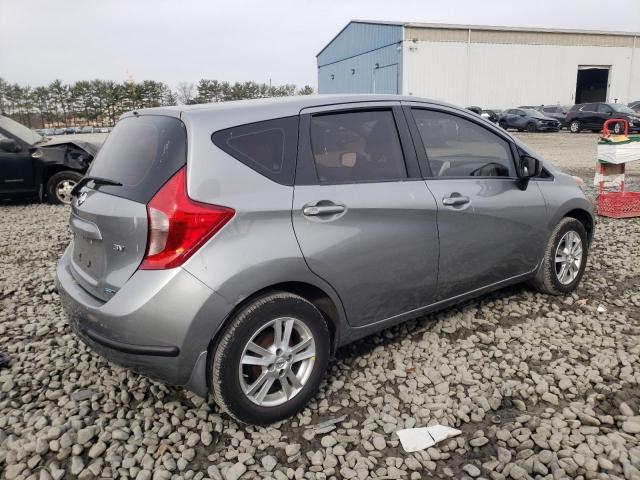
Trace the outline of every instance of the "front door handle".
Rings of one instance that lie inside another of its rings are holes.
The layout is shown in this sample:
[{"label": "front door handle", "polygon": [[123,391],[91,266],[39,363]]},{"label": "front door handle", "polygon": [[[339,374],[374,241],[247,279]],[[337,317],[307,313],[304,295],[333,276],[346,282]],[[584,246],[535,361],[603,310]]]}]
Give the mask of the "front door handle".
[{"label": "front door handle", "polygon": [[345,206],[339,205],[316,205],[304,207],[302,211],[305,216],[316,216],[333,215],[341,213],[345,211]]},{"label": "front door handle", "polygon": [[444,198],[443,201],[443,205],[446,206],[459,206],[464,205],[470,202],[470,201],[469,197],[465,196],[450,196],[452,197]]}]

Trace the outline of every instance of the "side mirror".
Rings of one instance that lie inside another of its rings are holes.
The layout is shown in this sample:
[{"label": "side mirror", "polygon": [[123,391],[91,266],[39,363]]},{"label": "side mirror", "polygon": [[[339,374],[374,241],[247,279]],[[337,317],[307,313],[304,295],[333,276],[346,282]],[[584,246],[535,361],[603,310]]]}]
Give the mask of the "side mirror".
[{"label": "side mirror", "polygon": [[527,188],[530,179],[539,175],[540,175],[542,166],[540,160],[525,154],[520,156],[517,167],[518,183],[519,188],[523,190]]},{"label": "side mirror", "polygon": [[15,140],[7,138],[2,138],[4,139],[0,139],[0,150],[9,153],[17,153],[21,151],[22,149],[21,147]]}]

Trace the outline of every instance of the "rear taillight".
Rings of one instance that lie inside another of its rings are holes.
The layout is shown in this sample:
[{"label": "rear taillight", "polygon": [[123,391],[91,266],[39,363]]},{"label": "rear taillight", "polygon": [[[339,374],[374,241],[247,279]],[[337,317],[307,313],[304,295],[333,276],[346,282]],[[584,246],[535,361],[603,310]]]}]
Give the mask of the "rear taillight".
[{"label": "rear taillight", "polygon": [[186,167],[180,170],[168,181],[162,187],[147,205],[149,228],[146,254],[139,269],[168,269],[180,266],[199,248],[225,225],[233,216],[235,212],[230,208],[196,202],[188,198],[186,190]]}]

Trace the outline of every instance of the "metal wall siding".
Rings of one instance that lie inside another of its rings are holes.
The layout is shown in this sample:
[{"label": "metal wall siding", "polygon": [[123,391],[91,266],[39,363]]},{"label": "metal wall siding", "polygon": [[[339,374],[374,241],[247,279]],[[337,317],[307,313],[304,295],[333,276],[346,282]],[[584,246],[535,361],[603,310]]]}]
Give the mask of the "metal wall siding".
[{"label": "metal wall siding", "polygon": [[470,39],[471,43],[534,45],[583,46],[594,46],[633,47],[633,35],[613,35],[586,33],[545,32],[502,30],[488,30],[467,28],[406,27],[404,36],[404,40],[413,40],[439,42],[467,42],[470,30]]},{"label": "metal wall siding", "polygon": [[535,32],[491,31],[471,30],[471,43],[486,43],[509,44],[534,45],[579,46],[601,46],[624,47],[632,47],[633,43],[633,36],[628,37],[616,35],[603,35],[547,32],[543,33]]},{"label": "metal wall siding", "polygon": [[[402,79],[402,52],[396,44],[327,65],[318,67],[318,93],[322,94],[333,93],[374,93],[374,77],[377,79],[375,93],[401,93]],[[397,81],[393,84],[390,69],[384,68],[376,69],[376,63],[380,67],[397,65]]]},{"label": "metal wall siding", "polygon": [[322,51],[317,55],[317,63],[319,67],[323,66],[384,47],[402,41],[403,27],[399,25],[384,25],[352,22]]},{"label": "metal wall siding", "polygon": [[447,28],[423,28],[407,27],[405,30],[404,40],[409,41],[415,40],[420,41],[447,42],[466,42],[468,37],[468,30]]},{"label": "metal wall siding", "polygon": [[[503,109],[525,104],[573,104],[574,100],[578,65],[610,66],[609,100],[623,102],[640,99],[640,50],[636,45],[635,54],[631,48],[614,47],[501,44],[450,42],[423,42],[407,42],[404,57],[405,93],[442,100],[463,106],[478,105],[484,108],[499,108]],[[634,58],[632,67],[631,57],[633,53]]]}]

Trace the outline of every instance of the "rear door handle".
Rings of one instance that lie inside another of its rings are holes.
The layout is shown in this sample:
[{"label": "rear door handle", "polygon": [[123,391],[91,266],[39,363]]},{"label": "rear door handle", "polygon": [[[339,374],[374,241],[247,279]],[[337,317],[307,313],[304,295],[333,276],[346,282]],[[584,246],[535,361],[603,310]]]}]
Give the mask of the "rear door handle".
[{"label": "rear door handle", "polygon": [[465,196],[451,196],[453,197],[444,198],[443,201],[443,205],[448,206],[459,206],[464,205],[470,202],[470,201],[469,197]]},{"label": "rear door handle", "polygon": [[310,206],[304,207],[302,211],[305,216],[315,216],[332,215],[341,213],[345,211],[345,206],[339,205],[316,205],[314,206]]}]

